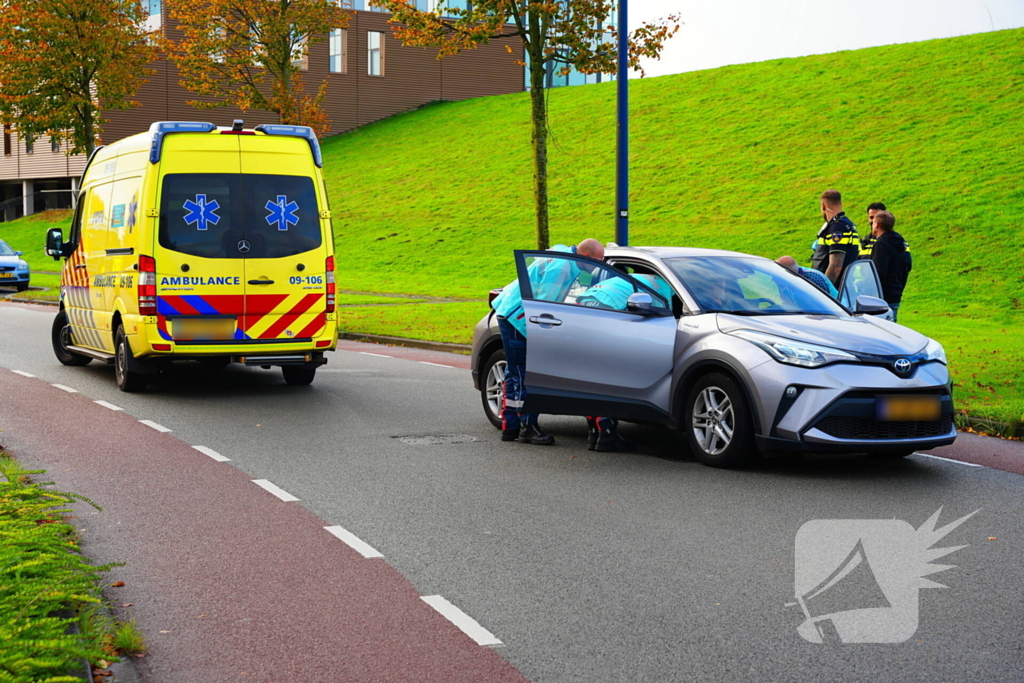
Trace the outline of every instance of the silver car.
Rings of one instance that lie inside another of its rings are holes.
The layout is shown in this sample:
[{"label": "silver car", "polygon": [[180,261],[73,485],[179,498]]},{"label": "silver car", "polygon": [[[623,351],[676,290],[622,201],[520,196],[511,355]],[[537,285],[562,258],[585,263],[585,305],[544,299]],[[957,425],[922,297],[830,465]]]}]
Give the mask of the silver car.
[{"label": "silver car", "polygon": [[[838,303],[802,277],[765,258],[729,251],[664,247],[610,248],[603,263],[572,254],[540,251],[515,251],[528,335],[525,412],[568,415],[603,415],[634,422],[659,424],[683,431],[691,450],[703,463],[718,467],[739,466],[764,451],[865,452],[885,457],[898,457],[952,443],[956,437],[950,375],[942,345],[893,321],[871,261],[855,261],[845,272]],[[473,378],[488,419],[499,428],[505,358],[493,310],[475,328],[472,355]]]}]

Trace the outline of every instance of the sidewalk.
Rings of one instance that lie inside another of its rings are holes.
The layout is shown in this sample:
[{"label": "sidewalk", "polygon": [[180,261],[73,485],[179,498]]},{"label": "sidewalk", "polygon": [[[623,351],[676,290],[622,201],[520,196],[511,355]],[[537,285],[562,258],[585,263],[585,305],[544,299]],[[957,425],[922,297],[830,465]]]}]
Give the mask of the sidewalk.
[{"label": "sidewalk", "polygon": [[83,537],[83,551],[97,563],[125,562],[108,575],[109,583],[124,581],[124,587],[106,589],[119,619],[134,617],[150,645],[147,656],[135,660],[142,682],[242,681],[363,682],[435,681],[520,682],[527,680],[490,648],[477,643],[425,602],[407,580],[380,558],[367,559],[323,528],[328,524],[294,502],[286,502],[254,483],[245,473],[127,415],[102,406],[81,395],[67,393],[40,380],[0,371],[0,395],[23,397],[4,406],[1,438],[7,449],[29,469],[45,469],[58,488],[84,495],[103,507],[102,513],[80,505],[75,523]]}]

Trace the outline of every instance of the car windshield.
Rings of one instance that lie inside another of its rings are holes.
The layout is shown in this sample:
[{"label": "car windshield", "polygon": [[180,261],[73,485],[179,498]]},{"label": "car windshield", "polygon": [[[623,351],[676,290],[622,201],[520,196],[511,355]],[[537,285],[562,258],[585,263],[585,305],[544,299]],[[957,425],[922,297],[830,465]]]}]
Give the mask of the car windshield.
[{"label": "car windshield", "polygon": [[849,315],[839,304],[809,281],[773,262],[752,257],[728,256],[701,256],[697,257],[673,258],[664,260],[689,290],[705,312],[718,312],[749,316],[803,314],[843,316]]},{"label": "car windshield", "polygon": [[8,246],[4,241],[0,241],[0,256],[11,256],[15,255],[15,251]]}]

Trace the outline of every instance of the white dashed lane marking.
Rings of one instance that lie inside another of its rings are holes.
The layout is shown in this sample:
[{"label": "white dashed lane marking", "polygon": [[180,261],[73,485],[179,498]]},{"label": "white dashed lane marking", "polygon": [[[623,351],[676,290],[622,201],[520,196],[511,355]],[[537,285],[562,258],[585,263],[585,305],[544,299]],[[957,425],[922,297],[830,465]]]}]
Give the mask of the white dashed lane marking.
[{"label": "white dashed lane marking", "polygon": [[460,609],[441,596],[421,596],[421,599],[431,606],[460,629],[468,636],[480,645],[499,645],[503,643],[473,619]]},{"label": "white dashed lane marking", "polygon": [[69,393],[79,393],[74,389],[61,384],[52,384],[52,386],[59,389]]},{"label": "white dashed lane marking", "polygon": [[365,558],[383,558],[382,554],[350,532],[340,526],[328,526],[324,529],[341,540],[358,552]]},{"label": "white dashed lane marking", "polygon": [[454,366],[424,361],[416,361],[422,364],[430,365],[434,366],[447,368],[452,369],[459,369]]},{"label": "white dashed lane marking", "polygon": [[164,426],[150,420],[139,420],[139,422],[156,430],[160,432],[167,433],[172,431],[172,430]]},{"label": "white dashed lane marking", "polygon": [[253,480],[254,483],[277,497],[283,501],[288,502],[298,501],[299,499],[293,495],[285,491],[274,484],[267,480]]},{"label": "white dashed lane marking", "polygon": [[193,446],[194,449],[208,456],[216,461],[221,462],[230,462],[230,459],[205,446]]},{"label": "white dashed lane marking", "polygon": [[984,467],[983,465],[956,460],[941,457],[922,453],[915,453],[914,455],[957,464],[970,467]]},{"label": "white dashed lane marking", "polygon": [[368,352],[357,352],[363,355],[366,355],[387,358],[393,358],[393,356]]},{"label": "white dashed lane marking", "polygon": [[102,400],[96,400],[95,403],[111,410],[116,411],[123,411],[124,409],[122,408]]},{"label": "white dashed lane marking", "polygon": [[12,372],[19,375],[30,378],[34,378],[36,376],[34,375],[24,371],[16,370],[11,370],[11,372]]}]

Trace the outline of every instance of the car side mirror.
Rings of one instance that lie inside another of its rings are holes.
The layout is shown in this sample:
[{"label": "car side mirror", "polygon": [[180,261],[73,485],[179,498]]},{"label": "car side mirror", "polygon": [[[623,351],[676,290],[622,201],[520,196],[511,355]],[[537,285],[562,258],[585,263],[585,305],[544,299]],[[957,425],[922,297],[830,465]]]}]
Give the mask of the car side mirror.
[{"label": "car side mirror", "polygon": [[64,245],[62,231],[58,228],[54,228],[47,231],[45,251],[47,255],[53,257],[56,261],[64,255]]},{"label": "car side mirror", "polygon": [[21,256],[23,255],[23,251],[15,251],[15,255],[17,256]]},{"label": "car side mirror", "polygon": [[856,300],[856,306],[855,311],[857,314],[878,315],[883,315],[891,309],[885,301],[879,298],[866,295],[859,295]]},{"label": "car side mirror", "polygon": [[637,313],[645,315],[652,313],[653,300],[650,294],[643,292],[635,292],[628,297],[626,305],[627,312]]}]

